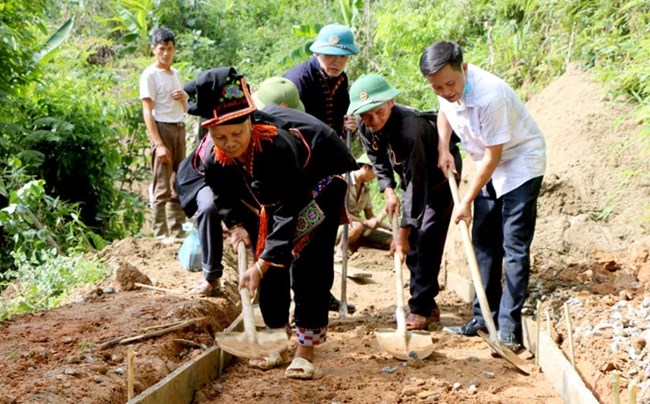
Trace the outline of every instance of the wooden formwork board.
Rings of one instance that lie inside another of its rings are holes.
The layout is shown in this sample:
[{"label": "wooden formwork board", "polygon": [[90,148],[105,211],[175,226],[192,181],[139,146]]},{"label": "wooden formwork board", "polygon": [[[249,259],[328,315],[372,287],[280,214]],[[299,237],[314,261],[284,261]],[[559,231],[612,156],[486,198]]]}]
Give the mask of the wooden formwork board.
[{"label": "wooden formwork board", "polygon": [[153,385],[137,396],[127,402],[129,404],[188,403],[192,401],[195,391],[218,377],[221,364],[221,349],[217,346],[213,346],[200,355],[182,366],[157,383]]},{"label": "wooden formwork board", "polygon": [[536,346],[536,323],[529,318],[523,318],[524,333],[530,338],[524,338],[524,345],[532,352],[538,352],[538,362],[546,378],[567,404],[598,404],[599,402],[566,357],[547,332],[540,332],[539,337],[539,347]]},{"label": "wooden formwork board", "polygon": [[[171,403],[177,404],[190,403],[193,399],[195,391],[200,389],[206,384],[220,376],[224,365],[232,359],[232,355],[224,352],[216,345],[209,348],[203,353],[180,367],[163,379],[127,402],[127,404],[148,404]],[[242,327],[242,317],[241,315],[224,331],[240,331]]]},{"label": "wooden formwork board", "polygon": [[475,290],[473,284],[466,279],[460,275],[454,272],[446,271],[445,274],[445,289],[453,292],[460,298],[464,301],[468,303],[472,302],[475,294]]}]

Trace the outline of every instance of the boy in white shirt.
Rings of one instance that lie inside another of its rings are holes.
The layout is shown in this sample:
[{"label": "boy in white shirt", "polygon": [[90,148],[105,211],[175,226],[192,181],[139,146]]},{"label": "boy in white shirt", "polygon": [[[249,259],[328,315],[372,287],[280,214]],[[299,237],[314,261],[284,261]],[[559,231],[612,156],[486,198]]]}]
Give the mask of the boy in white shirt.
[{"label": "boy in white shirt", "polygon": [[183,89],[183,85],[177,70],[171,67],[176,50],[174,33],[165,28],[159,28],[153,34],[152,49],[157,61],[145,69],[140,78],[140,96],[143,108],[143,115],[151,145],[153,179],[152,184],[152,230],[155,237],[183,237],[182,225],[185,221],[185,216],[180,206],[174,185],[175,176],[180,163],[185,157],[185,137],[184,114],[187,110],[187,95]]}]

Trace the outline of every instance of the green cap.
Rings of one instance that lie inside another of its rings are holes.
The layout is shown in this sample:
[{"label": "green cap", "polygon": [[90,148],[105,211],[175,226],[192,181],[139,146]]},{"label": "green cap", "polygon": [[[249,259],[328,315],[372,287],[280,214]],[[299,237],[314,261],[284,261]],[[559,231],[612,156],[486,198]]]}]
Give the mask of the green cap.
[{"label": "green cap", "polygon": [[296,86],[291,80],[281,77],[271,77],[262,82],[258,90],[254,92],[251,96],[257,108],[261,109],[268,104],[276,104],[285,107],[298,110],[304,112],[305,109]]},{"label": "green cap", "polygon": [[336,23],[323,26],[320,31],[316,39],[311,45],[309,49],[314,53],[326,55],[336,55],[345,56],[354,55],[359,53],[359,49],[354,40],[354,35],[349,27]]},{"label": "green cap", "polygon": [[348,115],[357,115],[371,110],[390,100],[392,100],[401,92],[389,84],[383,77],[375,74],[368,74],[362,76],[355,81],[349,90],[350,100],[350,105],[347,112]]},{"label": "green cap", "polygon": [[356,161],[359,166],[368,165],[372,166],[372,164],[369,158],[366,153],[362,153],[356,160]]}]

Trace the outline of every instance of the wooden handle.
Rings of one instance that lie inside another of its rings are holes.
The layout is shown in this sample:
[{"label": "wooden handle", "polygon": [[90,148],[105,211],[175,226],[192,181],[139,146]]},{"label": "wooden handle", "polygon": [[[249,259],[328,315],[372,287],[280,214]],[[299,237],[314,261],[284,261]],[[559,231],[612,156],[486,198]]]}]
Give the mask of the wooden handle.
[{"label": "wooden handle", "polygon": [[[406,336],[406,318],[404,310],[404,293],[403,288],[402,265],[402,254],[398,251],[394,251],[394,263],[396,294],[396,310],[397,332]],[[393,214],[392,223],[393,239],[395,240],[399,230],[399,214]]]},{"label": "wooden handle", "polygon": [[[494,341],[498,341],[497,332],[496,328],[482,282],[478,264],[473,246],[471,241],[468,223],[462,220],[459,223],[465,251],[471,272],[472,279],[483,318],[488,329],[490,339]],[[448,169],[448,180],[455,206],[460,203],[459,193],[454,174],[451,169]]]},{"label": "wooden handle", "polygon": [[382,209],[376,217],[377,221],[378,222],[380,226],[385,227],[383,228],[387,227],[383,222],[383,221],[387,214],[387,211],[384,209]]},{"label": "wooden handle", "polygon": [[[247,335],[248,341],[252,344],[257,344],[257,336],[255,325],[254,314],[249,291],[248,288],[240,288],[239,290],[242,303],[242,311],[245,335]],[[246,247],[244,241],[239,241],[237,245],[238,267],[239,279],[241,280],[247,268],[247,264]]]},{"label": "wooden handle", "polygon": [[240,279],[241,279],[243,275],[247,268],[247,264],[246,247],[244,241],[239,241],[237,245],[238,265],[238,271]]}]

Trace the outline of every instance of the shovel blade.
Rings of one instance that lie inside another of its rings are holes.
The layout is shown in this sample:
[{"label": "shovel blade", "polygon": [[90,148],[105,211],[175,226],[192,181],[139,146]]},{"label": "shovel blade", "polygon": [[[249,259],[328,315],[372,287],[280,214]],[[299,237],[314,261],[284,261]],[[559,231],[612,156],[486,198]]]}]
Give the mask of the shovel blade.
[{"label": "shovel blade", "polygon": [[278,353],[288,348],[288,336],[284,330],[272,330],[257,332],[255,340],[251,341],[246,333],[233,332],[227,333],[216,333],[215,338],[220,348],[224,351],[241,358],[254,358],[267,356],[274,353]]},{"label": "shovel blade", "polygon": [[[348,266],[346,269],[346,274],[347,278],[359,283],[367,283],[370,278],[372,278],[372,273],[362,271],[356,268]],[[334,264],[334,272],[338,274],[342,274],[342,266],[339,264]]]},{"label": "shovel blade", "polygon": [[408,331],[404,334],[392,329],[379,329],[374,331],[378,342],[383,349],[397,359],[405,361],[409,359],[409,352],[414,351],[420,359],[426,359],[433,353],[434,349],[430,333],[422,331]]},{"label": "shovel blade", "polygon": [[490,339],[489,335],[482,331],[478,329],[478,334],[484,341],[488,343],[494,352],[496,352],[501,358],[505,359],[514,366],[524,375],[530,375],[531,371],[529,365],[510,349],[500,344],[496,341]]}]

